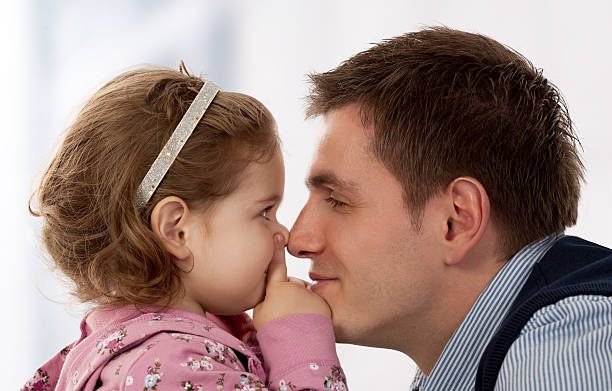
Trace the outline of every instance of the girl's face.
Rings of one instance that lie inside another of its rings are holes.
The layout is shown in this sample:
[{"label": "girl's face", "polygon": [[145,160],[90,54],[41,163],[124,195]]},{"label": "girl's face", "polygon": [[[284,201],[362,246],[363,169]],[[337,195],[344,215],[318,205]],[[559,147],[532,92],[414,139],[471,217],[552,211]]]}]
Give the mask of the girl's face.
[{"label": "girl's face", "polygon": [[265,163],[251,163],[243,174],[243,180],[235,191],[217,203],[207,212],[193,214],[190,222],[192,234],[186,238],[187,244],[193,255],[193,270],[182,275],[187,299],[204,310],[218,315],[236,314],[253,307],[265,297],[266,273],[272,258],[274,248],[273,235],[279,232],[288,240],[288,230],[276,220],[276,212],[283,196],[284,184],[284,166],[281,152],[276,152],[273,158]]}]

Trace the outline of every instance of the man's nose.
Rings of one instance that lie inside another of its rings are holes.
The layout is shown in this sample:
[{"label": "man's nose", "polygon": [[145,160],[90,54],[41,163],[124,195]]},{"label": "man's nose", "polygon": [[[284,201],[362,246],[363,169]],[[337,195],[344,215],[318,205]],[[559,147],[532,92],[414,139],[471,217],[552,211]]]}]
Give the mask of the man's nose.
[{"label": "man's nose", "polygon": [[325,244],[325,237],[323,233],[323,225],[321,220],[307,204],[301,211],[290,232],[289,237],[288,250],[291,255],[301,258],[311,258],[323,251]]}]

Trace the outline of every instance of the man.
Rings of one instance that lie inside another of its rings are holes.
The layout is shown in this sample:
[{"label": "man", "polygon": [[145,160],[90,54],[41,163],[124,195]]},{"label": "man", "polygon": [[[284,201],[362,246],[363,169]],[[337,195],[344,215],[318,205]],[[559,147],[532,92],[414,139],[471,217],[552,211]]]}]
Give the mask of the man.
[{"label": "man", "polygon": [[563,236],[564,227],[575,225],[583,171],[570,118],[558,90],[520,54],[485,36],[436,27],[388,40],[354,56],[330,72],[311,75],[313,85],[307,116],[324,116],[325,132],[306,183],[311,195],[291,230],[288,248],[294,256],[311,259],[312,289],[330,304],[337,342],[395,349],[410,356],[419,368],[411,389],[426,390],[611,390],[612,382],[612,250],[576,238]]}]

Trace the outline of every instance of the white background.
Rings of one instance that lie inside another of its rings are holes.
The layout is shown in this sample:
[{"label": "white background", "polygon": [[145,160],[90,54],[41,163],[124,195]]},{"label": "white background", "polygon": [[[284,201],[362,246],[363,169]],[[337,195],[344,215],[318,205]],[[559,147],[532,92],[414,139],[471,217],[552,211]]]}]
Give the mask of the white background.
[{"label": "white background", "polygon": [[[303,182],[316,140],[319,121],[303,121],[306,72],[329,70],[352,55],[378,41],[434,24],[486,34],[526,55],[563,91],[583,146],[583,157],[587,171],[578,224],[568,231],[612,248],[612,197],[610,103],[612,58],[611,43],[612,4],[607,1],[392,1],[144,1],[3,1],[0,6],[1,80],[0,110],[2,186],[0,238],[2,253],[2,357],[0,367],[2,389],[18,389],[40,364],[78,336],[78,324],[83,307],[61,304],[69,301],[64,288],[42,263],[44,256],[38,240],[38,221],[27,214],[27,199],[57,144],[57,140],[88,95],[113,76],[134,65],[148,63],[177,67],[182,58],[191,70],[219,83],[224,89],[249,93],[267,105],[276,117],[284,144],[287,174],[285,201],[279,212],[281,220],[290,228],[307,196]],[[410,383],[415,366],[410,359],[397,352],[341,345],[337,348],[352,391],[405,389]],[[288,257],[289,273],[307,279],[308,262]]]}]

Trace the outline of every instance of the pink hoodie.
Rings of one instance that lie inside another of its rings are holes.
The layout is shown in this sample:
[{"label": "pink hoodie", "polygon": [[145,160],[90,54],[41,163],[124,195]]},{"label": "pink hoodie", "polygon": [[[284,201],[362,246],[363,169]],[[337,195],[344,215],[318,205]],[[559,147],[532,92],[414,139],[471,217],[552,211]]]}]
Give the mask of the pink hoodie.
[{"label": "pink hoodie", "polygon": [[296,314],[271,321],[256,332],[247,314],[220,317],[209,313],[204,317],[181,310],[157,308],[143,313],[131,305],[112,310],[96,310],[87,314],[81,323],[81,337],[44,364],[24,386],[22,391],[91,391],[95,390],[150,391],[179,390],[194,391],[227,390],[235,391],[274,390],[286,391],[309,390],[347,390],[345,377],[337,359],[331,320],[325,316],[312,314]]}]

